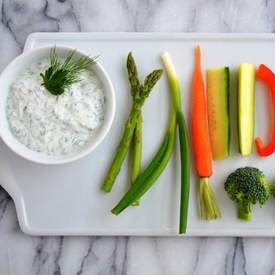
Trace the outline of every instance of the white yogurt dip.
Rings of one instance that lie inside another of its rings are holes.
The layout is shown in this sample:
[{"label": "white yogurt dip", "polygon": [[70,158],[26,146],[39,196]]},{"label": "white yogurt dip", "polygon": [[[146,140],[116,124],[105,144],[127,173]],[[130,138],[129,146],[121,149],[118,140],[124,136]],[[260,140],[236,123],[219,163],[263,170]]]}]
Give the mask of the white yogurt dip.
[{"label": "white yogurt dip", "polygon": [[21,75],[17,78],[11,87],[7,102],[7,117],[11,131],[17,139],[31,150],[53,156],[67,155],[75,153],[85,147],[103,124],[105,111],[105,97],[101,82],[93,72],[89,70],[80,73],[79,77],[80,81],[70,86],[62,95],[56,96],[49,93],[41,84],[42,81],[40,73],[45,71],[49,66],[49,60],[43,60],[33,64]]}]

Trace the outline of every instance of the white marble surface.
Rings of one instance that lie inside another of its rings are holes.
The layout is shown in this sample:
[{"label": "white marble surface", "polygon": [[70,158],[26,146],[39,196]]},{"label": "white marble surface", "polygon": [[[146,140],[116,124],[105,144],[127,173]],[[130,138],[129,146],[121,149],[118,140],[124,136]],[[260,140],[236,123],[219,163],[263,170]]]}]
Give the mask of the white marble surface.
[{"label": "white marble surface", "polygon": [[[155,275],[166,274],[241,275],[245,274],[254,275],[270,275],[275,274],[275,239],[271,238],[154,238],[100,237],[32,237],[23,234],[19,229],[13,202],[4,190],[0,188],[0,275],[57,275],[104,274]],[[21,52],[26,38],[29,33],[37,31],[160,31],[168,32],[172,31],[181,32],[275,32],[275,1],[269,0],[134,0],[8,0],[1,0],[0,45],[0,71],[4,68],[13,58]]]}]

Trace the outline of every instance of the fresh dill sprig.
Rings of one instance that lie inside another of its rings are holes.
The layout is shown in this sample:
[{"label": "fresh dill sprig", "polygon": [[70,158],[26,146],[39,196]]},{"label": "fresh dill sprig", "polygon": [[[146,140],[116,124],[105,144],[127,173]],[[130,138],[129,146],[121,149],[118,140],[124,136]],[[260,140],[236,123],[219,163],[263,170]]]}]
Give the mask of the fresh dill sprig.
[{"label": "fresh dill sprig", "polygon": [[71,50],[65,58],[64,62],[62,63],[56,52],[56,46],[50,50],[50,66],[45,72],[40,74],[42,78],[42,84],[51,94],[56,95],[61,95],[65,90],[67,88],[79,80],[79,73],[85,70],[87,70],[90,65],[93,64],[98,56],[92,58],[87,56],[78,58],[80,59],[75,60],[74,58],[75,50]]}]

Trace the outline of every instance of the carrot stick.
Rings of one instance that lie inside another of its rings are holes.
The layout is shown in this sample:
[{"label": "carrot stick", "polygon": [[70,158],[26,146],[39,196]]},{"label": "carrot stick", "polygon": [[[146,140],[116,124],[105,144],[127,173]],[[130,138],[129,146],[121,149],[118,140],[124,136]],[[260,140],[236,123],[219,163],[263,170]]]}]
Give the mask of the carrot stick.
[{"label": "carrot stick", "polygon": [[201,67],[201,53],[199,45],[195,52],[195,68],[194,73],[193,102],[192,125],[192,131],[195,160],[196,169],[199,177],[200,177],[199,184],[199,193],[200,213],[201,219],[207,219],[205,220],[216,219],[221,216],[218,204],[214,193],[209,182],[209,178],[212,174],[212,155],[210,142],[208,128],[207,113],[207,109],[205,93],[205,89]]},{"label": "carrot stick", "polygon": [[201,54],[200,47],[198,46],[195,53],[195,60],[194,83],[194,90],[193,113],[193,118],[192,122],[193,136],[194,149],[196,165],[197,172],[200,177],[210,177],[212,174],[212,155],[210,142],[208,129],[207,114],[207,109],[205,93],[205,88],[201,68]]}]

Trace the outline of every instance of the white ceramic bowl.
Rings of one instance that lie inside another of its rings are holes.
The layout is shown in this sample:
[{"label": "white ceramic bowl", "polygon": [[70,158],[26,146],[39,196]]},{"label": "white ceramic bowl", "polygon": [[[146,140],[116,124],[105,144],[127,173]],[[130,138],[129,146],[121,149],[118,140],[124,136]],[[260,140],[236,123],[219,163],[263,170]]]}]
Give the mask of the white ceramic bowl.
[{"label": "white ceramic bowl", "polygon": [[[93,151],[104,139],[111,127],[115,112],[115,98],[113,86],[107,73],[101,65],[97,62],[90,67],[101,81],[105,95],[106,102],[105,117],[103,124],[97,132],[91,139],[87,146],[72,155],[56,156],[52,156],[32,151],[18,141],[10,131],[9,124],[6,115],[6,111],[7,97],[10,91],[10,87],[17,77],[28,67],[34,62],[45,58],[49,58],[49,52],[52,47],[44,47],[22,54],[12,61],[5,69],[0,76],[0,135],[5,144],[13,151],[22,157],[31,161],[44,164],[59,164],[71,162],[81,158]],[[72,48],[57,46],[56,51],[60,57],[64,57]],[[76,49],[75,58],[76,58],[86,55]]]}]

